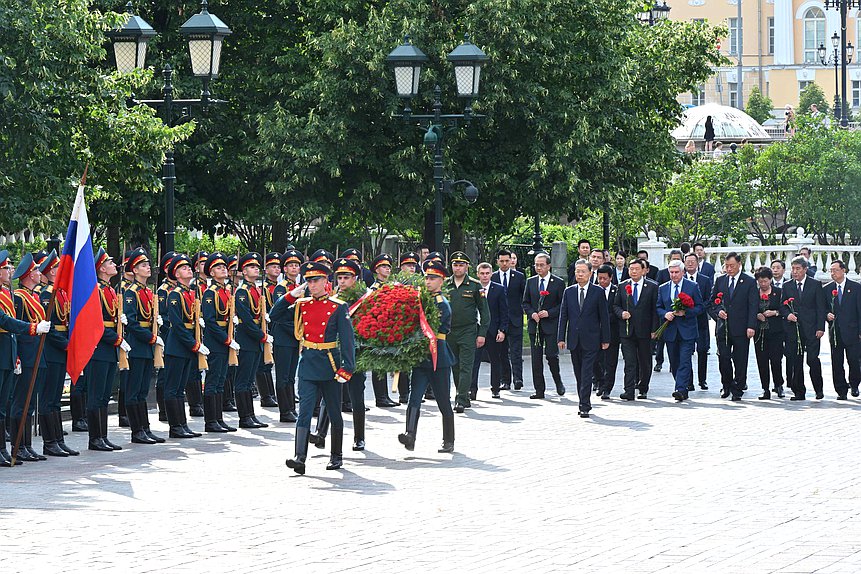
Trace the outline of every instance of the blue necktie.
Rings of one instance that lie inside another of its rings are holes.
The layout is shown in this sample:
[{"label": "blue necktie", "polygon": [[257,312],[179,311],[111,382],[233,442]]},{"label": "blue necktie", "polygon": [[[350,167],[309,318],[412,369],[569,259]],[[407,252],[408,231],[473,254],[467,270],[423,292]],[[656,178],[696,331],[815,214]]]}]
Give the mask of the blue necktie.
[{"label": "blue necktie", "polygon": [[728,291],[729,297],[731,299],[732,299],[734,288],[734,277],[730,277],[730,283]]},{"label": "blue necktie", "polygon": [[635,305],[636,307],[638,300],[638,283],[634,283],[633,292],[633,296],[632,294],[634,306]]},{"label": "blue necktie", "polygon": [[674,299],[678,298],[679,294],[679,285],[677,284],[676,283],[674,291],[674,295],[673,299]]},{"label": "blue necktie", "polygon": [[542,277],[540,280],[539,291],[539,293],[545,290],[545,287],[544,280]]},{"label": "blue necktie", "polygon": [[507,282],[507,280],[508,272],[504,272],[506,273],[503,273],[503,286],[507,289],[508,280]]},{"label": "blue necktie", "polygon": [[843,287],[838,285],[838,302],[842,304],[842,299],[843,293],[842,288]]}]

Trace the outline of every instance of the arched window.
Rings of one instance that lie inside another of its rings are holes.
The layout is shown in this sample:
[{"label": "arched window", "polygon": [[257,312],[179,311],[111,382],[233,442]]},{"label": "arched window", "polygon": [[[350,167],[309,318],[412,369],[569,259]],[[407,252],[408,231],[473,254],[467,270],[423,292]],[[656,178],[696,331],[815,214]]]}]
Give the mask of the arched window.
[{"label": "arched window", "polygon": [[817,63],[817,49],[820,44],[826,44],[825,31],[826,26],[824,13],[819,7],[811,7],[805,12],[803,20],[804,32],[804,48],[803,59],[804,63]]}]

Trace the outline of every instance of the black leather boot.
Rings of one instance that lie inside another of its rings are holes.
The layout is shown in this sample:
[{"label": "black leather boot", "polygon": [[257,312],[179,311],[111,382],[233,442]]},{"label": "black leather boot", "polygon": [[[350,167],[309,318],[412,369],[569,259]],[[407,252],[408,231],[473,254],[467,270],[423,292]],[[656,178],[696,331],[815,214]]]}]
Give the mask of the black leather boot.
[{"label": "black leather boot", "polygon": [[165,403],[166,412],[168,417],[169,433],[169,438],[193,438],[195,435],[184,428],[184,404],[181,400],[170,398],[166,398]]},{"label": "black leather boot", "polygon": [[90,410],[86,413],[89,430],[89,435],[88,450],[108,452],[113,452],[113,448],[104,442],[100,428],[100,414],[99,410]]},{"label": "black leather boot", "polygon": [[223,394],[219,393],[215,395],[216,422],[226,431],[229,432],[236,432],[237,428],[228,425],[224,422],[223,417],[223,408],[224,400],[222,395]]},{"label": "black leather boot", "polygon": [[438,450],[439,453],[454,453],[454,448],[455,431],[454,426],[455,422],[453,416],[447,416],[443,418],[443,441],[441,446]]},{"label": "black leather boot", "polygon": [[353,422],[354,442],[352,448],[353,451],[363,451],[365,448],[365,414],[363,405],[355,405],[352,414]]},{"label": "black leather boot", "polygon": [[255,384],[262,407],[265,399],[267,390],[266,385],[265,374],[264,370],[259,368],[255,374]]},{"label": "black leather boot", "polygon": [[156,386],[156,394],[158,409],[158,420],[162,422],[167,422],[167,416],[165,408],[164,386]]},{"label": "black leather boot", "polygon": [[58,447],[70,456],[79,456],[79,451],[72,449],[65,444],[63,429],[61,412],[55,411],[51,413],[52,420],[51,420],[57,440]]},{"label": "black leather boot", "polygon": [[204,428],[204,432],[221,433],[229,432],[218,423],[215,403],[217,395],[203,395],[203,402],[205,426]]},{"label": "black leather boot", "polygon": [[[7,449],[5,428],[6,420],[4,419],[0,419],[0,467],[12,467],[10,452]],[[21,460],[16,460],[15,465],[23,464]]]},{"label": "black leather boot", "polygon": [[325,448],[325,441],[328,431],[330,420],[328,413],[328,404],[323,403],[320,408],[320,412],[317,420],[317,424],[315,429],[315,433],[309,435],[310,441],[317,448],[321,449]]},{"label": "black leather boot", "polygon": [[40,454],[34,450],[32,445],[33,425],[33,418],[30,414],[26,419],[26,425],[24,431],[24,444],[22,445],[31,455],[36,457],[37,460],[42,461],[48,460],[46,456]]},{"label": "black leather boot", "polygon": [[149,438],[157,443],[164,443],[165,439],[154,434],[150,428],[148,408],[147,404],[145,401],[138,404],[141,424],[144,432]]},{"label": "black leather boot", "polygon": [[413,451],[415,444],[417,429],[417,425],[421,409],[409,406],[406,413],[406,432],[398,435],[399,442],[405,446],[406,450]]},{"label": "black leather boot", "polygon": [[263,423],[258,423],[253,416],[253,401],[250,391],[238,391],[235,393],[239,419],[239,428],[263,428]]},{"label": "black leather boot", "polygon": [[50,414],[39,414],[39,420],[43,441],[43,454],[48,456],[63,457],[69,457],[68,453],[59,448],[53,425],[53,420]]},{"label": "black leather boot", "polygon": [[278,407],[279,405],[277,399],[272,370],[272,365],[265,365],[263,370],[264,388],[265,392],[261,392],[260,401],[261,407]]},{"label": "black leather boot", "polygon": [[12,457],[23,462],[34,462],[40,460],[29,452],[25,445],[26,443],[26,429],[21,433],[17,448],[15,447],[16,439],[19,435],[20,429],[21,419],[12,418],[10,421],[10,441]]},{"label": "black leather boot", "polygon": [[382,373],[372,372],[372,385],[376,401],[376,406],[380,408],[388,408],[398,406],[398,403],[391,400],[389,396],[387,387],[388,385],[386,373]]},{"label": "black leather boot", "polygon": [[[204,415],[200,372],[195,370],[192,375],[190,380],[186,384],[185,388],[186,392],[186,397],[189,409],[189,416],[196,417],[203,417]],[[192,367],[196,369],[196,364]]]},{"label": "black leather boot", "polygon": [[122,428],[128,428],[130,425],[126,411],[125,396],[125,384],[121,376],[119,389],[117,395],[118,417],[118,426]]},{"label": "black leather boot", "polygon": [[81,394],[70,395],[70,414],[72,422],[72,432],[87,432],[88,428],[85,412],[85,403]]},{"label": "black leather boot", "polygon": [[288,387],[276,387],[277,402],[278,402],[280,418],[280,422],[289,423],[294,423],[298,420],[292,410],[293,406]]},{"label": "black leather boot", "polygon": [[343,465],[342,445],[343,443],[343,428],[333,428],[331,440],[330,460],[326,467],[327,470],[335,470],[340,469]]},{"label": "black leather boot", "polygon": [[236,412],[237,408],[234,396],[234,382],[233,380],[234,376],[230,373],[235,373],[235,367],[228,367],[228,374],[225,383],[222,408],[223,412]]},{"label": "black leather boot", "polygon": [[[176,399],[180,405],[180,414],[183,428],[185,432],[190,434],[194,437],[198,437],[202,436],[202,433],[199,433],[190,429],[187,422],[185,403],[185,398],[180,398]],[[202,403],[201,405],[201,411],[202,409]],[[202,400],[202,394],[201,397]]]},{"label": "black leather boot", "polygon": [[141,411],[140,407],[141,403],[133,403],[126,406],[129,419],[131,431],[131,442],[135,444],[154,444],[157,442],[149,438],[143,429],[143,425],[141,419]]},{"label": "black leather boot", "polygon": [[295,457],[287,460],[285,464],[290,468],[294,470],[297,474],[304,475],[306,467],[305,466],[308,450],[309,428],[303,427],[297,427],[295,441]]},{"label": "black leather boot", "polygon": [[114,443],[108,439],[108,416],[107,407],[104,406],[99,408],[99,426],[103,442],[114,450],[117,451],[122,450],[122,447]]}]

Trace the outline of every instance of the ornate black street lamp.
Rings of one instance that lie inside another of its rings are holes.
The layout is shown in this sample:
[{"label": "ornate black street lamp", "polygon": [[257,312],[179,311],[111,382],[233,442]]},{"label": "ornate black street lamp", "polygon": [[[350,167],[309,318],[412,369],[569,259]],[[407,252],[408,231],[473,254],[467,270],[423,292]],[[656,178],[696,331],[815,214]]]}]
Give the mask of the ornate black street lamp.
[{"label": "ornate black street lamp", "polygon": [[669,15],[670,9],[665,0],[660,4],[656,1],[654,5],[649,10],[640,12],[637,15],[638,20],[642,23],[651,26],[655,25],[658,22],[667,19]]},{"label": "ornate black street lamp", "polygon": [[446,134],[457,128],[460,120],[467,126],[472,119],[484,117],[472,113],[472,102],[479,94],[481,68],[489,58],[482,50],[470,42],[468,35],[462,44],[448,54],[447,60],[453,64],[458,97],[465,100],[463,114],[442,114],[441,90],[438,84],[434,89],[433,114],[413,114],[410,105],[411,100],[418,95],[421,69],[430,60],[420,49],[411,43],[410,37],[406,36],[403,43],[392,51],[385,59],[394,72],[396,93],[406,101],[401,116],[404,122],[416,121],[425,128],[424,144],[434,150],[434,163],[433,174],[435,194],[434,209],[434,250],[443,252],[443,195],[460,183],[468,184],[464,192],[464,198],[470,203],[476,202],[479,192],[475,186],[464,180],[452,181],[446,179],[443,164],[443,148]]},{"label": "ornate black street lamp", "polygon": [[[817,49],[819,59],[822,65],[825,66],[833,64],[835,73],[835,85],[834,108],[835,119],[840,122],[842,115],[840,94],[838,78],[838,66],[840,62],[840,58],[838,50],[840,46],[840,36],[835,32],[831,38],[834,53],[830,56],[827,55],[827,50],[823,42]],[[851,63],[854,52],[854,47],[850,41],[846,46],[847,64]]]},{"label": "ornate black street lamp", "polygon": [[[168,63],[163,68],[162,99],[150,100],[132,100],[136,104],[144,104],[157,109],[166,125],[173,127],[189,120],[192,108],[198,106],[205,112],[210,105],[224,103],[224,101],[212,98],[209,89],[210,82],[219,76],[222,44],[224,38],[233,32],[216,16],[209,13],[207,0],[202,0],[200,13],[193,15],[180,28],[180,32],[187,39],[193,75],[201,79],[203,86],[200,99],[173,99],[172,68]],[[123,72],[145,67],[147,42],[157,34],[146,21],[134,14],[132,3],[128,1],[126,8],[129,18],[122,28],[106,33],[112,42],[117,70]],[[175,195],[175,173],[174,152],[172,148],[165,153],[162,178],[165,190],[165,235],[163,245],[163,252],[173,251],[175,246],[175,223],[174,219]]]},{"label": "ornate black street lamp", "polygon": [[840,37],[840,56],[841,74],[840,125],[848,128],[847,80],[847,67],[851,57],[849,51],[850,43],[848,47],[846,42],[847,28],[847,11],[857,8],[861,8],[861,0],[825,0],[825,5],[826,9],[835,9],[840,11],[841,32]]}]

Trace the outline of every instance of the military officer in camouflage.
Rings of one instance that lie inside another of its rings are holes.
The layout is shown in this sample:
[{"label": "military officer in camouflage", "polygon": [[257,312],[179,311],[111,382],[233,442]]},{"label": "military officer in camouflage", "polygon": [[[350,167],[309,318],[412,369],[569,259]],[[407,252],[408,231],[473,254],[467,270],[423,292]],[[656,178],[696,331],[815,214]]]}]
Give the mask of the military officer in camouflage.
[{"label": "military officer in camouflage", "polygon": [[443,286],[443,292],[446,296],[451,307],[452,319],[451,331],[447,339],[448,345],[459,363],[453,370],[453,376],[456,389],[455,412],[460,413],[471,406],[470,399],[470,388],[472,377],[472,369],[476,349],[484,346],[485,338],[479,333],[486,333],[490,319],[489,307],[481,289],[481,283],[476,279],[468,276],[469,260],[465,253],[459,251],[452,253],[451,260],[452,276],[446,279]]}]

